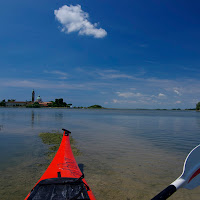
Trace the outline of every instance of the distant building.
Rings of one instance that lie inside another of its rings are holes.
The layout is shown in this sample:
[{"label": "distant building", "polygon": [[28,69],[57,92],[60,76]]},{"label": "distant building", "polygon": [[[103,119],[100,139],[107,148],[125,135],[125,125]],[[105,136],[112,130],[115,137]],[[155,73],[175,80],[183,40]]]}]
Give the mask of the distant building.
[{"label": "distant building", "polygon": [[41,107],[47,107],[51,105],[53,103],[51,102],[43,102],[41,97],[39,95],[36,99],[35,101],[35,92],[33,88],[32,95],[32,101],[15,101],[14,99],[10,100],[9,99],[6,103],[5,101],[6,107],[25,106],[32,105],[35,103],[33,102],[38,102]]},{"label": "distant building", "polygon": [[36,103],[37,101],[41,107],[47,107],[53,103],[51,102],[43,102],[41,97],[39,95],[36,99]]},{"label": "distant building", "polygon": [[36,102],[41,103],[43,102],[41,97],[39,95],[36,100]]},{"label": "distant building", "polygon": [[35,100],[35,93],[33,89],[32,94],[32,102],[36,101]]},{"label": "distant building", "polygon": [[42,102],[38,104],[42,107],[47,107],[53,104],[51,103],[53,102]]},{"label": "distant building", "polygon": [[31,102],[17,101],[7,101],[9,102],[5,102],[7,108],[8,107],[21,106],[25,106],[29,104]]}]

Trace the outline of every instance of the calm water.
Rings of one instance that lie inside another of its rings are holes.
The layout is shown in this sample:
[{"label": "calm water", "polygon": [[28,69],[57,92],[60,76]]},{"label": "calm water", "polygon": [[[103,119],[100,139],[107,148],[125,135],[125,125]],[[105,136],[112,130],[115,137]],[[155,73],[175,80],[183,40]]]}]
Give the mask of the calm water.
[{"label": "calm water", "polygon": [[[47,146],[43,144],[38,136],[39,132],[58,130],[65,128],[70,130],[79,148],[84,154],[76,158],[78,163],[84,164],[84,171],[86,179],[98,200],[107,200],[150,199],[178,177],[181,173],[184,160],[191,149],[200,143],[200,112],[190,111],[172,111],[130,110],[93,110],[47,109],[0,108],[0,199],[5,200],[23,200],[27,194],[46,169],[44,165],[48,163],[46,159]],[[200,193],[199,188],[190,191],[182,189],[172,196],[171,199],[199,200]]]}]

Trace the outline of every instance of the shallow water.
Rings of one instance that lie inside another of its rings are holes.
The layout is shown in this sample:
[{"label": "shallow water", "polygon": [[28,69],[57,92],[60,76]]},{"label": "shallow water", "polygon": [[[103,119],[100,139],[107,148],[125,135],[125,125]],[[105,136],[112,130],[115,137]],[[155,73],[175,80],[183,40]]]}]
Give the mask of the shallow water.
[{"label": "shallow water", "polygon": [[[181,173],[184,160],[186,156],[192,148],[200,143],[200,136],[199,132],[200,124],[200,113],[193,111],[169,111],[139,110],[85,110],[63,109],[36,109],[14,108],[0,108],[0,186],[0,199],[11,200],[17,200],[24,199],[27,194],[45,170],[45,166],[48,162],[46,159],[47,146],[44,145],[38,136],[39,133],[45,131],[60,130],[63,128],[69,129],[83,154],[76,158],[78,163],[84,164],[84,171],[86,179],[98,200],[125,199],[150,199],[178,177]],[[199,200],[200,190],[197,188],[190,191],[181,189],[169,199],[174,199]]]}]

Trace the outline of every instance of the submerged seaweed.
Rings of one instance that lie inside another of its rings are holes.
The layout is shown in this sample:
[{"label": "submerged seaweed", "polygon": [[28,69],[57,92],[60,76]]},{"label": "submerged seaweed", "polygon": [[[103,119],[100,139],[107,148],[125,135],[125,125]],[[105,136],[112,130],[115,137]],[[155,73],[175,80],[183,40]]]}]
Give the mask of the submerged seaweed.
[{"label": "submerged seaweed", "polygon": [[[50,132],[43,132],[39,134],[39,136],[42,140],[43,143],[49,145],[48,151],[47,156],[48,154],[49,159],[52,159],[55,155],[59,147],[62,140],[62,138],[63,134],[57,131],[54,131]],[[70,138],[70,142],[73,154],[75,155],[73,156],[77,156],[81,155],[81,153],[79,149],[77,148],[75,140],[74,140],[71,135]]]}]

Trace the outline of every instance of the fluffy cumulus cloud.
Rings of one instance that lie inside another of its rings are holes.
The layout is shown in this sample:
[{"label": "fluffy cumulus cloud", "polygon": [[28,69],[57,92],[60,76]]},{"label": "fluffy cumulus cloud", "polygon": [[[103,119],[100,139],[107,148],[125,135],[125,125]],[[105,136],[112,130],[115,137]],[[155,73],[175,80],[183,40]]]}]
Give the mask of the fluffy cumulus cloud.
[{"label": "fluffy cumulus cloud", "polygon": [[162,93],[160,93],[159,92],[158,97],[165,97],[166,95]]},{"label": "fluffy cumulus cloud", "polygon": [[83,35],[92,36],[96,38],[102,38],[106,36],[107,34],[107,32],[103,29],[101,28],[97,28],[98,23],[93,24],[88,20],[89,16],[90,15],[86,12],[85,12],[82,10],[80,5],[76,5],[76,6],[71,5],[69,6],[65,5],[63,6],[57,10],[54,10],[54,13],[57,20],[61,23],[62,27],[61,31],[70,34],[68,33],[74,32],[78,32],[79,35]]}]

